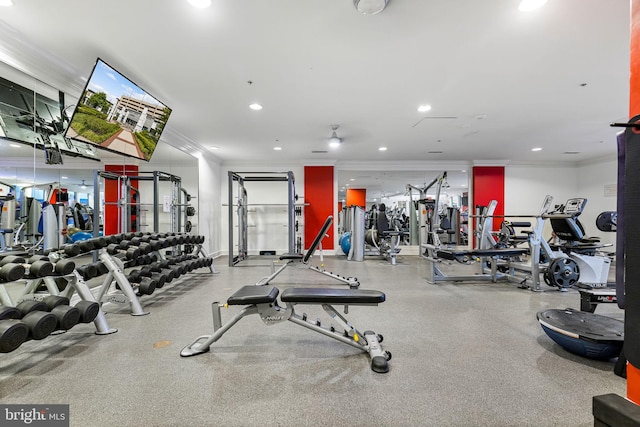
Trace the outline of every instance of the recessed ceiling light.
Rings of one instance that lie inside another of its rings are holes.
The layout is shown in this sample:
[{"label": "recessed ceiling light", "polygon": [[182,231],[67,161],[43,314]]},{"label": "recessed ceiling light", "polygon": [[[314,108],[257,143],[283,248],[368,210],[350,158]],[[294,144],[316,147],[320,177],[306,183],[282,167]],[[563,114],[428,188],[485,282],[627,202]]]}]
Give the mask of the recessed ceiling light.
[{"label": "recessed ceiling light", "polygon": [[525,12],[532,11],[541,7],[548,1],[546,0],[521,0],[520,4],[518,8],[521,11]]},{"label": "recessed ceiling light", "polygon": [[282,149],[282,147],[276,146],[277,147],[273,147],[273,150],[277,151],[281,151]]},{"label": "recessed ceiling light", "polygon": [[13,1],[11,0],[0,0],[0,6],[2,6],[9,7],[14,5]]},{"label": "recessed ceiling light", "polygon": [[62,176],[61,179],[68,179],[68,177],[66,176]]},{"label": "recessed ceiling light", "polygon": [[379,147],[379,149],[377,150],[382,151],[387,151],[387,147]]},{"label": "recessed ceiling light", "polygon": [[254,103],[249,106],[250,109],[257,111],[261,110],[263,108],[261,104],[255,103]]},{"label": "recessed ceiling light", "polygon": [[21,148],[21,145],[17,144],[12,144],[14,143],[10,144],[8,144],[12,147],[17,148]]},{"label": "recessed ceiling light", "polygon": [[211,6],[211,0],[188,0],[189,4],[190,4],[194,7],[199,8],[207,8]]},{"label": "recessed ceiling light", "polygon": [[209,149],[213,150],[217,150],[221,147],[215,146],[209,146]]},{"label": "recessed ceiling light", "polygon": [[432,107],[429,105],[428,105],[424,104],[426,105],[421,105],[418,107],[418,111],[421,112],[421,113],[430,111]]},{"label": "recessed ceiling light", "polygon": [[355,181],[355,178],[351,178],[350,181]]},{"label": "recessed ceiling light", "polygon": [[540,147],[535,147],[537,148],[532,148],[531,151],[536,152],[540,151],[543,149]]}]

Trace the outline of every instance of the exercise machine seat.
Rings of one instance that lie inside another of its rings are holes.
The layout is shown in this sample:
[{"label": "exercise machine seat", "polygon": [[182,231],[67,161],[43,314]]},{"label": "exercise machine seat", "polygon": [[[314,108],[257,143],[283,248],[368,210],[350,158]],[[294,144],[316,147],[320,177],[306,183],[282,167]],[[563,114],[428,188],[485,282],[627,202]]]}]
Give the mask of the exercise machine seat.
[{"label": "exercise machine seat", "polygon": [[384,302],[387,296],[382,292],[373,290],[345,289],[319,288],[291,288],[283,291],[281,298],[282,302],[321,304],[376,304]]},{"label": "exercise machine seat", "polygon": [[229,305],[246,305],[272,303],[275,302],[279,292],[278,288],[271,286],[265,286],[245,285],[228,298],[227,303]]},{"label": "exercise machine seat", "polygon": [[584,228],[581,223],[577,218],[551,218],[550,221],[554,232],[559,238],[568,242],[576,242],[592,244],[600,241],[600,239],[596,237],[587,237],[585,234]]}]

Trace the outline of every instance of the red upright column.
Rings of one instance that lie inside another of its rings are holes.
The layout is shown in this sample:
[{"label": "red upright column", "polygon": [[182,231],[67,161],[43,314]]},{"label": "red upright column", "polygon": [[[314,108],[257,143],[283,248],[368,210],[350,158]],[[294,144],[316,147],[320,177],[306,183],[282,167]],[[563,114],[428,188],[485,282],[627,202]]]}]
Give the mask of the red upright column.
[{"label": "red upright column", "polygon": [[350,189],[352,188],[346,190],[346,206],[358,206],[366,210],[366,189]]},{"label": "red upright column", "polygon": [[[636,277],[629,277],[629,268],[636,268],[628,263],[625,267],[626,272],[625,289],[626,298],[625,327],[625,355],[629,361],[627,367],[627,398],[637,404],[640,404],[640,329],[635,321],[640,317],[640,294]],[[640,0],[631,0],[631,30],[630,53],[630,101],[629,118],[633,119],[640,115]],[[626,235],[627,227],[632,221],[634,214],[626,208],[630,192],[637,194],[637,188],[631,188],[628,181],[625,189],[625,216],[630,219],[625,222],[625,233],[627,240],[631,237]],[[627,248],[626,253],[630,245],[624,243]]]},{"label": "red upright column", "polygon": [[[496,200],[497,204],[494,215],[504,215],[504,186],[505,174],[503,166],[475,166],[472,171],[473,202],[469,209],[470,214],[475,214],[475,206],[487,206],[491,200]],[[494,230],[498,230],[501,222],[500,219],[493,221]],[[473,245],[475,246],[475,235]]]},{"label": "red upright column", "polygon": [[[304,166],[304,203],[309,205],[304,207],[304,233],[305,249],[307,249],[324,223],[328,216],[333,214],[335,204],[333,199],[334,191],[334,166]],[[334,224],[329,229],[328,233],[329,237],[322,240],[322,245],[323,249],[334,249]]]},{"label": "red upright column", "polygon": [[[119,233],[119,208],[117,204],[119,192],[118,180],[105,180],[104,189],[104,198],[105,202],[103,223],[104,227],[103,234],[108,235]],[[114,173],[123,176],[138,176],[139,172],[137,165],[105,165],[105,171]],[[132,181],[132,186],[137,188],[137,181]],[[122,232],[134,231],[136,230],[122,230]]]}]

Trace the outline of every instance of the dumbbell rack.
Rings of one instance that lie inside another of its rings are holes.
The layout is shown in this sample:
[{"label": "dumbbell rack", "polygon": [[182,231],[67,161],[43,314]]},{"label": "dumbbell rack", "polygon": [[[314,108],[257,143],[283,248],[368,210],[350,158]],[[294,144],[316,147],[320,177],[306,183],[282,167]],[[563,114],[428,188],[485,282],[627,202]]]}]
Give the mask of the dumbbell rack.
[{"label": "dumbbell rack", "polygon": [[[125,265],[123,260],[110,254],[105,248],[99,251],[98,257],[107,270],[107,274],[99,288],[97,299],[101,305],[104,303],[109,303],[124,304],[128,302],[130,305],[132,315],[137,316],[147,315],[150,312],[144,310],[136,292],[128,278],[124,273]],[[190,256],[196,257],[209,258],[201,243],[197,243]],[[153,252],[158,260],[166,260],[166,258],[159,249]],[[218,274],[212,262],[208,266],[212,274]],[[112,286],[115,282],[120,291],[114,292],[110,292]]]},{"label": "dumbbell rack", "polygon": [[[130,282],[124,274],[124,262],[118,258],[110,256],[105,249],[101,249],[97,257],[103,262],[108,271],[107,275],[100,286],[97,299],[101,305],[106,302],[118,303],[120,304],[129,302],[131,309],[131,314],[135,316],[140,316],[149,314],[149,312],[144,310]],[[121,292],[108,293],[114,281],[116,282]]]},{"label": "dumbbell rack", "polygon": [[[27,280],[26,286],[16,299],[18,304],[24,301],[33,300],[40,301],[47,295],[63,296],[70,299],[76,292],[82,301],[97,302],[83,278],[75,270],[71,273],[63,276],[48,276]],[[117,332],[117,329],[109,327],[103,311],[101,309],[93,322],[96,328],[96,335],[105,335]],[[4,287],[0,285],[0,301],[4,305],[13,305],[10,298],[5,300],[8,295]],[[60,291],[55,279],[62,278],[67,281],[67,287],[62,291]],[[38,294],[36,291],[40,285],[44,285],[47,288],[48,294]]]}]

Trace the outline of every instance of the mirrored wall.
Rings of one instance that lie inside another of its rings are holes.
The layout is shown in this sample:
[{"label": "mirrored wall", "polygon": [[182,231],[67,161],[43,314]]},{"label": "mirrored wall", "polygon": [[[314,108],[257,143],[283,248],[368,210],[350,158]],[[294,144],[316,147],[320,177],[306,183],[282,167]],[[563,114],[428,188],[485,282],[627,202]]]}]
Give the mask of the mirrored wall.
[{"label": "mirrored wall", "polygon": [[[42,81],[33,78],[7,64],[0,62],[0,205],[4,206],[0,217],[0,227],[4,229],[17,229],[28,220],[28,208],[24,200],[35,200],[42,207],[43,202],[60,201],[66,205],[67,217],[62,223],[74,228],[91,226],[90,217],[95,206],[94,176],[96,170],[104,170],[105,165],[137,166],[141,172],[159,170],[166,173],[178,175],[187,173],[191,182],[184,184],[195,201],[197,194],[197,171],[194,180],[192,170],[197,170],[197,159],[165,143],[160,143],[150,162],[142,161],[64,138],[64,132],[79,95],[61,92]],[[147,204],[146,210],[152,210],[152,187],[144,190],[146,196],[142,202]],[[37,215],[33,215],[29,233],[37,234]],[[98,190],[99,209],[104,207],[104,187]],[[77,219],[76,206],[80,208],[83,218]],[[170,190],[160,189],[162,199]],[[11,215],[4,212],[7,207],[11,207]],[[28,238],[33,242],[37,241],[36,236]]]}]

